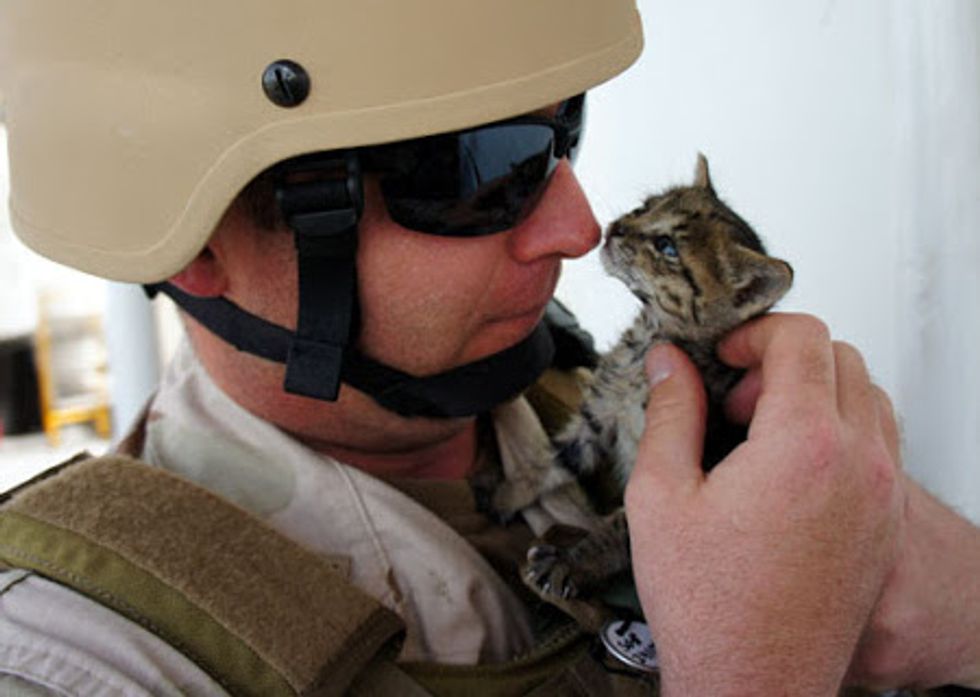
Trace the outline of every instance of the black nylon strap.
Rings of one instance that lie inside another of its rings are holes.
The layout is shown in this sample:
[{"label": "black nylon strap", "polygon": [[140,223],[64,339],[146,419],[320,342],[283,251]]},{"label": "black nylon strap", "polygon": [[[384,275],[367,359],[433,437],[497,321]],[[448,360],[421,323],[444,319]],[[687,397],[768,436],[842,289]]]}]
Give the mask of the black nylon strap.
[{"label": "black nylon strap", "polygon": [[338,396],[345,353],[352,337],[356,336],[358,319],[356,266],[357,226],[363,205],[360,170],[356,153],[351,152],[308,158],[289,164],[287,172],[292,178],[314,172],[314,179],[283,182],[277,190],[277,197],[288,226],[293,230],[297,254],[299,295],[297,329],[288,354],[284,387],[287,392],[332,401]]},{"label": "black nylon strap", "polygon": [[[330,401],[336,400],[344,368],[344,360],[353,350],[307,339],[251,313],[223,297],[211,298],[199,297],[186,293],[170,283],[147,284],[143,288],[151,299],[159,292],[167,295],[190,316],[238,350],[273,361],[286,364],[287,370],[284,388],[289,392]],[[320,287],[312,292],[331,292]],[[339,321],[336,327],[338,334],[342,327]],[[290,377],[299,384],[290,384]],[[307,389],[319,385],[322,389]]]},{"label": "black nylon strap", "polygon": [[168,296],[185,312],[213,333],[238,350],[276,362],[286,363],[293,338],[293,332],[250,313],[223,297],[213,298],[198,297],[187,293],[169,282],[143,285],[145,293],[152,299],[159,293]]},{"label": "black nylon strap", "polygon": [[542,321],[528,337],[512,347],[478,361],[430,377],[414,377],[373,360],[359,352],[352,353],[345,364],[344,379],[351,385],[371,395],[375,400],[388,409],[402,415],[447,418],[469,416],[482,412],[515,396],[532,384],[551,364],[554,353],[554,345],[551,334],[546,324]]},{"label": "black nylon strap", "polygon": [[[476,415],[517,395],[531,384],[551,365],[555,348],[549,323],[542,321],[526,339],[503,351],[478,361],[433,376],[415,377],[369,358],[354,348],[346,352],[341,375],[344,382],[368,394],[382,406],[401,415],[449,418]],[[248,312],[225,298],[202,298],[190,295],[168,282],[144,286],[150,297],[162,292],[212,332],[239,350],[284,364],[296,343],[292,332]]]},{"label": "black nylon strap", "polygon": [[[355,297],[357,287],[354,255],[323,255],[302,249],[304,241],[297,232],[299,294],[300,300],[296,335],[289,350],[284,388],[289,392],[332,401],[337,398],[345,352],[356,322]],[[351,232],[346,235],[352,237],[355,233]]]}]

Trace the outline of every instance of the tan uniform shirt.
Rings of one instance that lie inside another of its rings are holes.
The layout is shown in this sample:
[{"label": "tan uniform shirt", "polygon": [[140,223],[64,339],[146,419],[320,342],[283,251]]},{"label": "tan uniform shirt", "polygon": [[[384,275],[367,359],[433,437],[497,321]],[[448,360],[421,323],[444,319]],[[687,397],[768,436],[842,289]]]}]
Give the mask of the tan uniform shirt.
[{"label": "tan uniform shirt", "polygon": [[[216,387],[189,349],[183,348],[170,367],[153,402],[147,423],[144,460],[176,473],[246,508],[283,534],[327,556],[349,560],[349,580],[399,614],[407,625],[402,659],[465,664],[506,660],[531,648],[532,640],[526,607],[481,554],[441,518],[395,487],[312,451],[274,427],[243,410]],[[14,571],[0,578],[0,671],[69,694],[102,695],[224,694],[220,687],[180,654],[138,626],[67,589],[30,574]],[[511,473],[539,455],[547,439],[528,404],[522,398],[499,408],[493,414],[499,453],[505,472]],[[525,514],[530,527],[539,534],[554,521],[575,522],[579,513],[566,502],[554,500]]]}]

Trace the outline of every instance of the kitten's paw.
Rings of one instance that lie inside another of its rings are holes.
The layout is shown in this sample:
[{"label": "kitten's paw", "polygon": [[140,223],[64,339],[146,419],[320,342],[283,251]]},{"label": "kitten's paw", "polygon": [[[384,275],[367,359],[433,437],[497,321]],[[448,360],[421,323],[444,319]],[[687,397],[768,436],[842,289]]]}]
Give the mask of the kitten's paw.
[{"label": "kitten's paw", "polygon": [[555,596],[564,599],[573,599],[578,597],[582,588],[581,581],[577,578],[576,567],[567,548],[542,543],[532,546],[527,552],[527,561],[522,570],[525,582],[542,597]]},{"label": "kitten's paw", "polygon": [[616,574],[629,568],[629,548],[625,517],[620,510],[603,519],[599,527],[591,531],[565,526],[554,526],[545,533],[544,539],[539,540],[528,550],[526,562],[522,568],[523,579],[527,585],[546,601],[580,599],[600,589]]}]

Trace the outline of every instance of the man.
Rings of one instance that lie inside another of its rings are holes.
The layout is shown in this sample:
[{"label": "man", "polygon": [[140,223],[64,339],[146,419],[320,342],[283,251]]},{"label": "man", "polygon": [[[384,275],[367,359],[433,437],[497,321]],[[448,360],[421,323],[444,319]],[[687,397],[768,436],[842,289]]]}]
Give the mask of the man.
[{"label": "man", "polygon": [[[551,363],[551,339],[541,323],[563,259],[582,255],[598,243],[599,230],[568,162],[581,131],[581,92],[627,67],[640,49],[633,3],[605,0],[475,3],[300,3],[285,9],[258,3],[133,3],[109,10],[100,4],[8,1],[0,19],[0,80],[10,128],[13,217],[19,235],[41,252],[94,274],[147,283],[175,298],[186,312],[190,345],[170,369],[127,451],[197,487],[169,482],[123,502],[108,492],[132,472],[121,464],[83,497],[58,499],[84,524],[131,505],[150,514],[117,520],[93,552],[117,563],[102,547],[153,539],[145,557],[126,559],[123,592],[145,565],[180,566],[191,556],[215,591],[200,598],[226,625],[187,614],[231,646],[259,647],[260,661],[277,665],[276,647],[247,632],[257,623],[220,608],[254,601],[259,572],[237,587],[221,577],[241,573],[236,558],[225,569],[215,560],[236,541],[215,521],[216,545],[154,528],[151,521],[206,517],[233,502],[276,531],[281,547],[299,543],[344,579],[330,590],[362,604],[361,592],[406,627],[397,669],[380,658],[356,675],[315,679],[307,691],[355,689],[374,679],[389,693],[409,690],[399,670],[431,692],[469,670],[470,690],[485,691],[530,664],[545,672],[521,688],[599,690],[623,671],[561,658],[562,683],[538,659],[549,632],[512,577],[527,540],[562,514],[542,506],[508,527],[489,520],[475,503],[482,479],[504,476],[546,437],[539,416],[520,395]],[[751,423],[750,441],[705,479],[697,469],[703,401],[692,366],[670,347],[651,352],[648,427],[627,499],[638,589],[661,656],[662,687],[667,694],[834,694],[845,679],[883,687],[980,681],[973,554],[953,557],[951,548],[978,549],[977,533],[901,477],[894,417],[853,349],[833,342],[815,318],[773,316],[739,330],[721,347],[724,359],[750,372],[731,399],[733,415]],[[1,668],[20,690],[47,688],[57,693],[247,694],[247,681],[193,633],[177,634],[137,590],[133,599],[97,592],[114,582],[97,568],[84,578],[19,555],[25,568],[6,571],[0,596]],[[270,624],[263,629],[298,650],[319,637]],[[16,522],[37,513],[38,486],[12,498]],[[357,663],[360,653],[347,636],[328,664]],[[962,594],[948,606],[921,569]],[[626,691],[654,685],[636,674],[615,685]],[[281,672],[296,693],[299,681],[287,655]],[[289,610],[290,591],[264,598]],[[349,615],[339,607],[326,625],[345,624]],[[173,516],[183,501],[203,502]]]}]

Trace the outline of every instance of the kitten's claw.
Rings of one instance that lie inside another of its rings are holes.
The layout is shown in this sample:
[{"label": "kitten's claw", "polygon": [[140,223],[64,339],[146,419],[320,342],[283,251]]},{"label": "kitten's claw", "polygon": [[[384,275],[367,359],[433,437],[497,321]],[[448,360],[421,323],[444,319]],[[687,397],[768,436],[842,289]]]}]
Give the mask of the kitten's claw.
[{"label": "kitten's claw", "polygon": [[558,555],[558,550],[554,545],[546,544],[538,544],[529,548],[527,555],[527,561],[532,563],[537,562],[542,562],[548,559],[556,558]]},{"label": "kitten's claw", "polygon": [[552,545],[545,544],[533,545],[528,551],[524,577],[530,587],[543,596],[558,596],[566,600],[578,597],[579,593],[579,588],[573,577],[575,573],[574,565],[566,550]]}]

